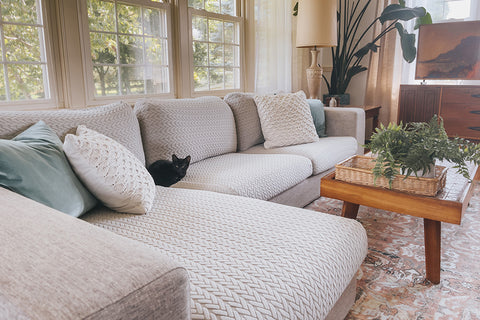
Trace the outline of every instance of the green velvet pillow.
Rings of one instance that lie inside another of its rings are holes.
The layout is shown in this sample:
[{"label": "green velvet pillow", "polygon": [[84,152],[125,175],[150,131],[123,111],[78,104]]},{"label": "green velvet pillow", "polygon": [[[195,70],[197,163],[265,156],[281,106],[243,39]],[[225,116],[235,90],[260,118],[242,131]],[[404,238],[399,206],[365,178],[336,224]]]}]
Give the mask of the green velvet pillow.
[{"label": "green velvet pillow", "polygon": [[313,119],[313,120],[317,133],[319,137],[325,137],[327,136],[325,132],[326,128],[325,123],[325,118],[324,107],[323,103],[319,100],[315,99],[307,99],[308,104],[309,102],[310,109]]},{"label": "green velvet pillow", "polygon": [[82,184],[74,174],[64,154],[61,141],[53,130],[46,125],[42,120],[10,140],[0,139],[0,186],[4,187],[72,216],[77,217],[94,207],[97,201]]}]

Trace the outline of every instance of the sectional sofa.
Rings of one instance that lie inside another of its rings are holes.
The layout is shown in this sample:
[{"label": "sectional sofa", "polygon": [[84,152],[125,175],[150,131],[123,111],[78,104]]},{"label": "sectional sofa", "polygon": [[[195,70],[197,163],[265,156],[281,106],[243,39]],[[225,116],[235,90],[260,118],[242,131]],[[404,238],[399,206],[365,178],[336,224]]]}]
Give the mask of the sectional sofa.
[{"label": "sectional sofa", "polygon": [[361,151],[364,131],[364,114],[360,108],[325,108],[327,136],[314,143],[266,150],[262,145],[261,129],[251,95],[240,93],[222,99],[211,97],[171,100],[141,100],[134,108],[125,103],[78,110],[0,112],[0,139],[10,139],[42,119],[62,140],[80,124],[116,140],[146,165],[175,153],[180,156],[191,155],[192,163],[184,179],[170,188],[156,186],[153,207],[144,215],[122,213],[99,205],[77,219],[0,187],[1,210],[0,295],[0,318],[25,319],[328,319],[343,319],[354,302],[356,273],[366,255],[367,240],[364,228],[356,221],[300,208],[320,196],[320,177],[331,170],[336,162]]}]

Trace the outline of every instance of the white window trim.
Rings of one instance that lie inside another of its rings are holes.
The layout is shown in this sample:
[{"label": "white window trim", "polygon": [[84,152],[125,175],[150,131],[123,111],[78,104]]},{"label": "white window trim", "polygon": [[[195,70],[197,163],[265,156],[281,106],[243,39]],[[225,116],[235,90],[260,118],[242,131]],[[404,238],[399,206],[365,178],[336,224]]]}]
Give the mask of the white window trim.
[{"label": "white window trim", "polygon": [[95,89],[92,70],[93,66],[90,49],[90,32],[88,24],[88,13],[86,5],[86,1],[79,1],[78,6],[80,29],[80,42],[81,42],[84,78],[84,85],[86,89],[86,104],[89,106],[101,105],[116,102],[120,100],[134,104],[138,99],[145,98],[175,98],[175,93],[176,89],[174,78],[174,61],[172,39],[172,11],[171,4],[167,3],[156,3],[153,7],[151,1],[145,0],[123,0],[118,2],[125,4],[135,4],[141,6],[166,10],[167,14],[167,26],[168,48],[169,78],[170,92],[161,94],[116,95],[114,96],[95,96]]},{"label": "white window trim", "polygon": [[[55,77],[55,66],[53,62],[52,41],[52,36],[50,31],[52,27],[52,23],[47,12],[47,5],[41,0],[39,0],[37,11],[40,15],[43,26],[43,39],[39,40],[45,42],[39,44],[44,47],[46,66],[46,76],[44,73],[44,79],[48,80],[45,84],[45,92],[49,93],[50,97],[45,99],[9,101],[0,101],[0,110],[26,110],[49,109],[54,109],[58,108],[58,102],[57,83]],[[23,23],[14,23],[19,25],[23,25]],[[41,56],[44,50],[40,50]],[[2,50],[3,54],[5,54],[5,50]],[[17,64],[16,63],[6,63],[9,64]]]},{"label": "white window trim", "polygon": [[[231,92],[244,92],[245,66],[245,58],[244,21],[246,20],[242,17],[215,13],[204,10],[188,7],[188,53],[190,76],[189,74],[190,97],[197,97],[209,95],[212,96],[218,96],[222,97]],[[192,15],[194,14],[220,20],[227,20],[237,22],[239,25],[239,50],[240,58],[239,56],[240,70],[240,88],[219,90],[195,91],[194,88],[193,69],[194,71],[193,49],[192,45],[193,41],[192,30]],[[237,13],[239,11],[237,6]]]}]

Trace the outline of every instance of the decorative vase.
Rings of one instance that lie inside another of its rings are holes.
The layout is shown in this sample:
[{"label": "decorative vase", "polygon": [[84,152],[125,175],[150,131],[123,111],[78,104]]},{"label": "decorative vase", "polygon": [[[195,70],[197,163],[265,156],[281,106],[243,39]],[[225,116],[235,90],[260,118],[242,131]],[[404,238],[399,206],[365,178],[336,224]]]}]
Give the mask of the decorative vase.
[{"label": "decorative vase", "polygon": [[329,104],[330,99],[333,97],[335,98],[337,102],[337,106],[345,105],[349,105],[350,103],[350,94],[346,93],[344,94],[333,94],[335,95],[325,94],[323,96],[323,101],[324,105],[328,106]]}]

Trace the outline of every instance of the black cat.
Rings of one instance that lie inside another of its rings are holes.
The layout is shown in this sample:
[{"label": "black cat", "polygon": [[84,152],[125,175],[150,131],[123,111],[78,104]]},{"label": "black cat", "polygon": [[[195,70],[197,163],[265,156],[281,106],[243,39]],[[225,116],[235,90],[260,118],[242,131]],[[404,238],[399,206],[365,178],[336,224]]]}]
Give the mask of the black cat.
[{"label": "black cat", "polygon": [[172,156],[172,161],[166,160],[158,160],[153,163],[148,167],[148,171],[154,179],[155,184],[161,186],[168,187],[176,183],[182,179],[186,174],[187,169],[190,163],[191,157],[189,156],[183,159],[179,159],[174,153]]}]

